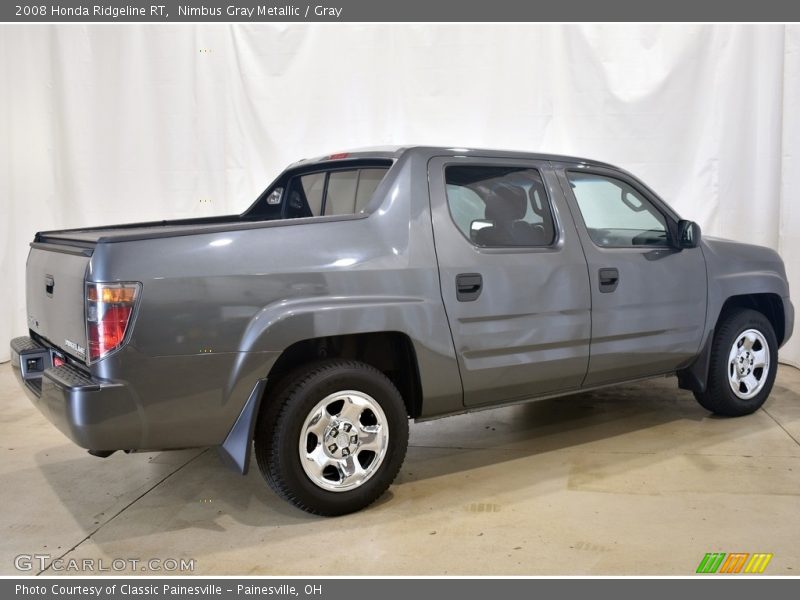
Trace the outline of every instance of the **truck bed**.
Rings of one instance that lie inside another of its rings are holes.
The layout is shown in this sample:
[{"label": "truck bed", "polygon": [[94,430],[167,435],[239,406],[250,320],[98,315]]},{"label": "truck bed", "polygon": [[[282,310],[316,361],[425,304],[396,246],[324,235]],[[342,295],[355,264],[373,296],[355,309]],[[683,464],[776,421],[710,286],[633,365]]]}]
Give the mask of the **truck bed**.
[{"label": "truck bed", "polygon": [[120,224],[85,228],[46,231],[37,233],[33,243],[51,243],[56,244],[65,242],[80,246],[113,241],[124,241],[181,235],[195,234],[229,229],[238,225],[255,226],[268,222],[263,219],[257,220],[239,215],[227,215],[213,217]]}]

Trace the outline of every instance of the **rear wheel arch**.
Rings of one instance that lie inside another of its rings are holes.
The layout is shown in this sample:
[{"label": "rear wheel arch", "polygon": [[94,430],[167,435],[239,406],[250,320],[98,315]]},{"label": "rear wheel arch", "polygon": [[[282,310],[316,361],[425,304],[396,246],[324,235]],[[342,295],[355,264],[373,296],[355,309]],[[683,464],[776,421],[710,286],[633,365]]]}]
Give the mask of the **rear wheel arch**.
[{"label": "rear wheel arch", "polygon": [[285,349],[269,371],[262,399],[262,411],[271,404],[269,399],[277,392],[280,385],[291,374],[308,363],[322,359],[335,358],[358,360],[375,368],[389,378],[401,394],[409,417],[416,418],[421,414],[423,396],[418,362],[413,342],[406,333],[395,331],[385,331],[320,337],[298,341]]},{"label": "rear wheel arch", "polygon": [[310,513],[327,516],[343,515],[364,508],[379,498],[396,478],[406,454],[409,430],[405,404],[400,393],[386,375],[371,365],[353,359],[327,358],[306,363],[285,376],[258,420],[254,434],[254,451],[260,471],[268,484],[282,498]]}]

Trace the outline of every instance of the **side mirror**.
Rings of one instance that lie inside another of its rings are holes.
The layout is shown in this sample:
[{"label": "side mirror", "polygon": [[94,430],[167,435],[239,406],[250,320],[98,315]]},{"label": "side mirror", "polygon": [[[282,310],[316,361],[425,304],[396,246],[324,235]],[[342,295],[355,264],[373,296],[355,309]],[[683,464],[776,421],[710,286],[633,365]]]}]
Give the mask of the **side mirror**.
[{"label": "side mirror", "polygon": [[699,245],[701,237],[701,230],[698,224],[692,221],[686,220],[680,220],[678,224],[677,241],[677,247],[681,249],[688,248],[695,248]]}]

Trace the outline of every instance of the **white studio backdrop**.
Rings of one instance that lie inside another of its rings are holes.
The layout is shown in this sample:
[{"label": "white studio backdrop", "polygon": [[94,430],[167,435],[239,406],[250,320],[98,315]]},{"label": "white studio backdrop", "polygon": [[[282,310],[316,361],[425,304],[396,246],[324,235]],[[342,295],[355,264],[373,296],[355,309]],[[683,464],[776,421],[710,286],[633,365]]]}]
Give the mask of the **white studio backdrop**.
[{"label": "white studio backdrop", "polygon": [[[796,302],[800,305],[800,203],[800,25],[409,25],[325,25],[0,26],[0,258],[0,361],[8,359],[8,339],[25,332],[24,271],[29,242],[37,230],[239,212],[289,163],[301,158],[366,145],[406,143],[507,148],[587,156],[618,164],[643,178],[685,217],[698,221],[705,233],[777,248],[786,262]],[[800,332],[784,349],[782,359],[800,366]]]}]

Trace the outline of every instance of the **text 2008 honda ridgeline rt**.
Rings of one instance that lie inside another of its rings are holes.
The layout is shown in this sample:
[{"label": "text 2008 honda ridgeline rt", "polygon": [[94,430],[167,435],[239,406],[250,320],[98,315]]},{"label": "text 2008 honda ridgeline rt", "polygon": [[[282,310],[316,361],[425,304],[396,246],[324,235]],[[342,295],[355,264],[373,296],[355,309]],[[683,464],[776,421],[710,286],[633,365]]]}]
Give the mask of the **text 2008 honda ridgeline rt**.
[{"label": "text 2008 honda ridgeline rt", "polygon": [[38,409],[71,439],[99,456],[118,450],[157,450],[214,445],[242,473],[248,468],[251,442],[262,474],[277,493],[304,510],[331,516],[363,508],[382,494],[396,476],[406,453],[409,418],[424,419],[673,373],[707,411],[730,416],[750,414],[762,405],[774,384],[779,348],[792,333],[793,313],[783,262],[772,249],[701,236],[697,224],[682,219],[639,179],[611,165],[579,158],[487,150],[409,147],[355,151],[292,164],[242,215],[37,233],[27,263],[28,336],[11,341],[13,367]]}]

